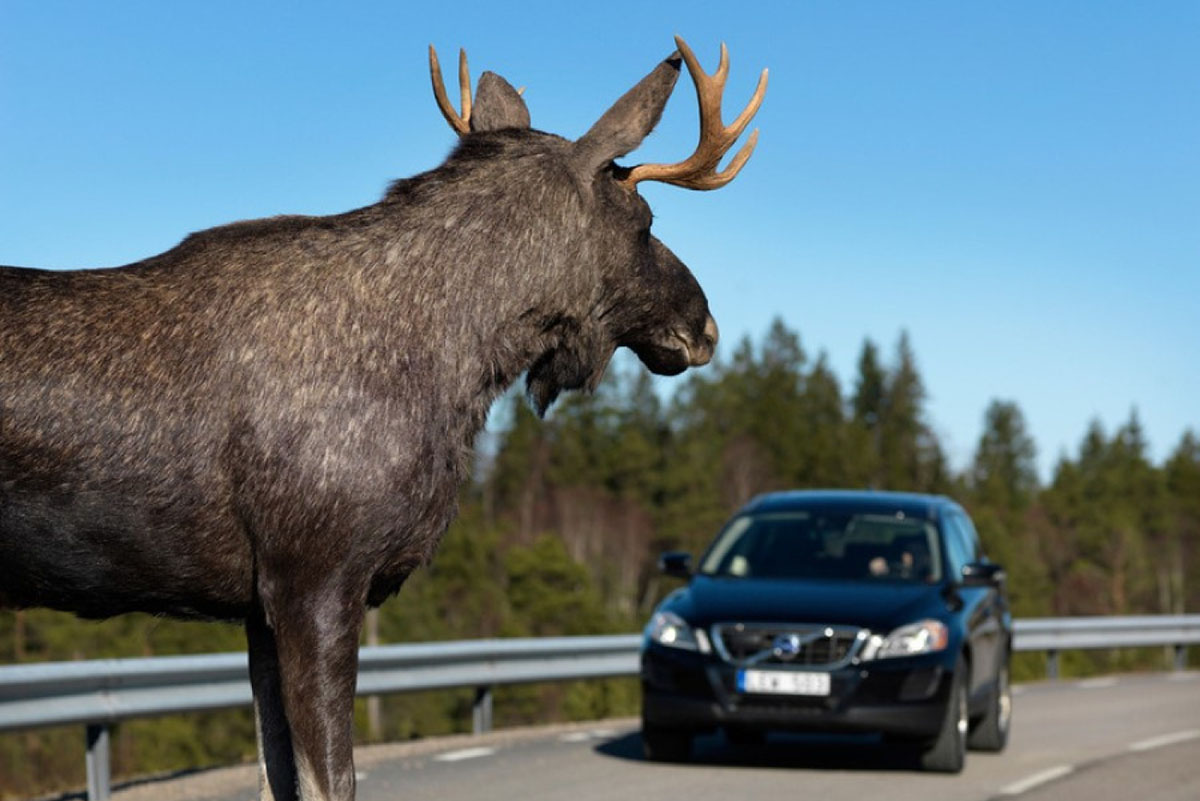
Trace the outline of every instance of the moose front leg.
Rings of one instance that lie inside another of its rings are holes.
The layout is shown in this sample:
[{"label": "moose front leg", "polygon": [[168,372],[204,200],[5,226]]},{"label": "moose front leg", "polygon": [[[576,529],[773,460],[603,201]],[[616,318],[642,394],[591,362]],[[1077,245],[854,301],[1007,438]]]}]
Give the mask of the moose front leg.
[{"label": "moose front leg", "polygon": [[[353,706],[357,674],[359,637],[364,613],[364,601],[359,593],[328,590],[324,591],[309,587],[297,594],[276,594],[271,603],[270,628],[274,636],[281,698],[291,741],[296,783],[301,801],[353,801],[355,794],[355,774],[353,760]],[[267,763],[272,790],[275,783]],[[281,770],[277,774],[282,780],[287,775]],[[278,789],[274,801],[280,801]]]},{"label": "moose front leg", "polygon": [[278,655],[274,633],[266,623],[265,612],[257,605],[246,621],[250,675],[253,692],[259,767],[259,801],[296,801],[297,781],[290,728],[284,711]]}]

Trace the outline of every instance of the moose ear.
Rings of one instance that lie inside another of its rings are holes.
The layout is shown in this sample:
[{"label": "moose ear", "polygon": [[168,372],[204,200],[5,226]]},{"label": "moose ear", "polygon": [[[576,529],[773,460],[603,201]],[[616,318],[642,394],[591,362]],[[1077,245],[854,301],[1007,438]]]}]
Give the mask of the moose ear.
[{"label": "moose ear", "polygon": [[469,123],[472,132],[491,131],[507,128],[529,128],[531,121],[529,112],[519,93],[502,77],[490,71],[484,71],[479,80]]},{"label": "moose ear", "polygon": [[575,145],[577,158],[588,174],[593,173],[611,161],[634,150],[657,124],[679,76],[681,59],[677,51],[671,55],[616,102]]}]

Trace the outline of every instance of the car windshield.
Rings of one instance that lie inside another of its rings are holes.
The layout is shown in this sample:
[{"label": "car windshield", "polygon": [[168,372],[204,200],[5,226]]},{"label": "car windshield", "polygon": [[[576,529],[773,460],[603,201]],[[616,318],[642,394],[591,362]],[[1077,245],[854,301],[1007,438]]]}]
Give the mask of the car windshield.
[{"label": "car windshield", "polygon": [[704,556],[700,568],[702,574],[721,577],[787,579],[827,579],[932,583],[942,578],[941,559],[936,530],[931,523],[899,513],[880,514],[846,510],[831,511],[787,511],[743,515],[730,522]]}]

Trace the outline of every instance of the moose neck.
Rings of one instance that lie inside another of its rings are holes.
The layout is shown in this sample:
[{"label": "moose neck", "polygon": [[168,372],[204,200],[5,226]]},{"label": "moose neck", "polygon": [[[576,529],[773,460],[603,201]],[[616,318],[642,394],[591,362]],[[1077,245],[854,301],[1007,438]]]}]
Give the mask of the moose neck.
[{"label": "moose neck", "polygon": [[[455,157],[436,171],[394,185],[383,202],[373,208],[381,232],[379,258],[370,271],[387,309],[406,309],[410,319],[390,321],[399,342],[434,341],[433,349],[425,355],[435,362],[451,395],[445,399],[469,426],[462,434],[469,439],[480,429],[492,402],[525,371],[532,370],[530,393],[542,411],[560,390],[595,384],[614,348],[597,321],[601,307],[611,303],[602,292],[594,236],[590,236],[579,192],[543,154],[543,158],[509,159],[486,171],[463,170]],[[413,331],[425,332],[419,339],[411,336]]]}]

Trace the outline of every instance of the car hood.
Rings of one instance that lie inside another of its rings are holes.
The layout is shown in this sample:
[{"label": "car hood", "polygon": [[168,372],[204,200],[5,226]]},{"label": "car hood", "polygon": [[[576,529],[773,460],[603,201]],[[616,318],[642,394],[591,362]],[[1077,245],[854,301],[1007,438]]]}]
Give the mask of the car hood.
[{"label": "car hood", "polygon": [[721,622],[784,622],[852,625],[885,631],[923,617],[945,617],[948,607],[939,585],[913,584],[894,582],[800,580],[772,580],[695,576],[689,585],[668,597],[662,606],[680,615],[691,624],[704,627]]}]

